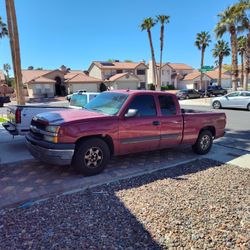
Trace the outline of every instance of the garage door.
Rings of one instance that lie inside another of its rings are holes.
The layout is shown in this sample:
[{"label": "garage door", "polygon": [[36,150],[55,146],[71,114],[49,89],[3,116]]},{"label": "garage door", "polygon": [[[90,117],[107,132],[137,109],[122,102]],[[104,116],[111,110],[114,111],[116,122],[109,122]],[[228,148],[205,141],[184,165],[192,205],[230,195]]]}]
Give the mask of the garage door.
[{"label": "garage door", "polygon": [[79,91],[80,90],[86,90],[88,92],[98,92],[98,84],[94,84],[94,83],[92,84],[72,84],[72,91],[75,92]]},{"label": "garage door", "polygon": [[139,82],[133,81],[125,81],[127,82],[118,81],[117,84],[117,89],[127,89],[136,90],[138,87]]}]

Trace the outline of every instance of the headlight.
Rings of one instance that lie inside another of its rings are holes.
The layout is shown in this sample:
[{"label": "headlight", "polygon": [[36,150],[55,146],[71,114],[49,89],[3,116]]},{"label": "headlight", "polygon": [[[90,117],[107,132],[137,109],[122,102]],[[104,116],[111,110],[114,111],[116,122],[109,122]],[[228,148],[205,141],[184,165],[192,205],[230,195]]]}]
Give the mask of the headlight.
[{"label": "headlight", "polygon": [[57,134],[60,128],[60,126],[55,126],[49,125],[51,126],[46,126],[45,130],[48,132],[54,133]]}]

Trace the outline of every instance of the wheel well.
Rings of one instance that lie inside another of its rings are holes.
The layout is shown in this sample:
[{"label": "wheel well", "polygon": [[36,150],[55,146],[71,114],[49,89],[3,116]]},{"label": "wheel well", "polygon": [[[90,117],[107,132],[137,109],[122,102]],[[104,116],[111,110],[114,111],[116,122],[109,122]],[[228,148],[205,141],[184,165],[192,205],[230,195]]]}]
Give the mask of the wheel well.
[{"label": "wheel well", "polygon": [[213,137],[214,137],[216,136],[216,132],[215,127],[211,126],[206,126],[208,127],[205,127],[201,129],[199,134],[203,131],[207,130],[211,132]]},{"label": "wheel well", "polygon": [[104,135],[98,134],[100,135],[88,136],[83,137],[79,138],[76,142],[75,141],[76,147],[81,143],[84,141],[85,141],[91,138],[98,138],[104,140],[107,144],[110,150],[110,154],[113,155],[114,153],[114,146],[112,138],[108,135]]}]

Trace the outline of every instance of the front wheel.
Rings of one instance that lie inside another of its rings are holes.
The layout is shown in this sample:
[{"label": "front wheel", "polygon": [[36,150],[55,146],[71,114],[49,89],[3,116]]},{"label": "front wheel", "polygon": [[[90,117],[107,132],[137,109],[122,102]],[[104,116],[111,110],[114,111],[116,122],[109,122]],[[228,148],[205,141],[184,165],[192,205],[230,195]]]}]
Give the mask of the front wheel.
[{"label": "front wheel", "polygon": [[221,103],[218,101],[214,101],[212,105],[214,109],[220,109],[221,107]]},{"label": "front wheel", "polygon": [[89,176],[98,174],[103,171],[107,164],[109,160],[110,156],[110,151],[108,146],[104,140],[97,138],[92,138],[84,141],[77,147],[73,158],[72,164],[77,171],[78,172],[84,175]]},{"label": "front wheel", "polygon": [[193,151],[198,154],[202,155],[207,154],[210,150],[212,146],[213,140],[212,134],[209,130],[205,130],[200,133],[198,138],[196,142],[192,147]]},{"label": "front wheel", "polygon": [[247,106],[247,110],[250,111],[250,102]]},{"label": "front wheel", "polygon": [[186,99],[189,99],[190,98],[188,94],[186,97]]}]

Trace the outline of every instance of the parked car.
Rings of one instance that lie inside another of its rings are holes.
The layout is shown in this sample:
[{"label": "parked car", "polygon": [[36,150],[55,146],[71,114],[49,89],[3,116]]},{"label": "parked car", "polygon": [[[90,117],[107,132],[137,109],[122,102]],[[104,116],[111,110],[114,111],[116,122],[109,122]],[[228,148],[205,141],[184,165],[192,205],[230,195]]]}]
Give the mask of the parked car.
[{"label": "parked car", "polygon": [[199,90],[199,92],[204,98],[205,94],[210,97],[210,96],[214,96],[223,95],[227,94],[227,90],[222,88],[223,87],[219,86],[211,85],[213,86],[208,86],[207,89],[207,93],[205,93],[205,90],[203,89]]},{"label": "parked car", "polygon": [[26,137],[28,149],[34,157],[44,162],[59,165],[65,165],[72,164],[76,170],[85,175],[92,175],[97,174],[103,171],[110,158],[111,155],[124,155],[126,154],[175,147],[182,144],[190,144],[195,152],[199,154],[205,154],[209,152],[212,146],[213,140],[224,135],[226,120],[225,113],[217,112],[202,112],[190,110],[181,110],[176,95],[170,93],[157,91],[123,90],[110,91],[103,92],[90,102],[81,110],[63,110],[39,114],[32,119],[30,132]]},{"label": "parked car", "polygon": [[201,96],[199,92],[197,90],[193,89],[183,89],[179,91],[176,94],[177,98],[180,99],[185,99],[196,98],[200,98]]},{"label": "parked car", "polygon": [[79,93],[73,94],[71,99],[70,102],[69,107],[58,106],[40,105],[14,105],[8,106],[7,111],[7,116],[8,122],[2,124],[5,129],[13,136],[18,135],[24,135],[28,133],[30,128],[30,125],[32,118],[36,115],[40,113],[52,111],[56,111],[68,109],[82,109],[86,103],[87,103],[95,97],[98,93],[90,93],[84,92],[83,94]]},{"label": "parked car", "polygon": [[212,100],[212,106],[214,109],[225,108],[235,108],[246,109],[250,111],[250,91],[234,91],[236,92],[232,92],[226,95],[221,97],[217,97]]}]

